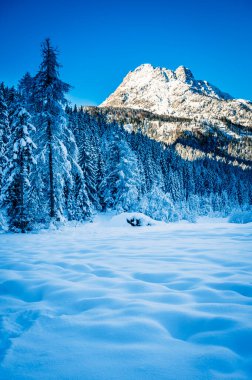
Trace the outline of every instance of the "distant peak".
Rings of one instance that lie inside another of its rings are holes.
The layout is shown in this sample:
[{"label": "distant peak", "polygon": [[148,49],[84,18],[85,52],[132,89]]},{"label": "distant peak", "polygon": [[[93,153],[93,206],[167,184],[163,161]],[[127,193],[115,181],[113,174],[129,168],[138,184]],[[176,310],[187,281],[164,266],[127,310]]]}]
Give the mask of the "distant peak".
[{"label": "distant peak", "polygon": [[167,76],[167,72],[170,72],[170,76],[175,75],[175,78],[180,80],[180,81],[188,84],[192,84],[194,81],[194,77],[192,73],[189,69],[184,66],[180,66],[174,71],[159,67],[156,67],[149,63],[145,63],[137,67],[133,72],[134,73],[141,74],[143,75],[147,74],[151,75],[157,72],[164,74]]},{"label": "distant peak", "polygon": [[185,83],[192,82],[194,79],[194,77],[192,73],[189,69],[182,65],[175,70],[176,77],[183,82],[187,82]]},{"label": "distant peak", "polygon": [[143,64],[137,67],[134,71],[151,70],[149,69],[153,70],[155,69],[153,65],[149,63],[144,63],[146,64]]},{"label": "distant peak", "polygon": [[[175,70],[168,69],[163,67],[155,66],[149,63],[145,63],[130,71],[124,78],[122,84],[101,104],[104,106],[125,107],[139,109],[143,109],[161,114],[168,114],[187,115],[191,116],[194,113],[202,114],[200,98],[210,104],[212,101],[215,106],[219,100],[233,100],[231,96],[222,92],[216,87],[204,80],[197,80],[189,68],[181,65]],[[231,111],[227,111],[227,115],[232,115]],[[212,109],[210,105],[208,110]],[[247,107],[247,102],[244,107]]]}]

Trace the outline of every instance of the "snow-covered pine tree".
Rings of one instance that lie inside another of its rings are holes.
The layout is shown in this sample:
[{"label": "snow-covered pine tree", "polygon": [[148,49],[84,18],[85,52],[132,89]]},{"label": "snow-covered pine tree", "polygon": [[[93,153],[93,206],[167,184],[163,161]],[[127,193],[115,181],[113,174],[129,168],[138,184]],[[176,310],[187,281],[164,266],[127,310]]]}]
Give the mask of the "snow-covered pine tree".
[{"label": "snow-covered pine tree", "polygon": [[116,183],[117,191],[115,195],[115,205],[118,210],[127,211],[136,211],[138,207],[140,184],[140,175],[137,157],[133,151],[130,148],[128,144],[125,140],[120,140],[119,145],[120,159],[116,167],[118,173],[118,177]]},{"label": "snow-covered pine tree", "polygon": [[6,168],[7,159],[6,146],[9,136],[9,125],[8,114],[8,110],[5,98],[5,90],[4,85],[2,82],[0,85],[0,190],[1,192],[2,180],[2,176],[5,166]]},{"label": "snow-covered pine tree", "polygon": [[157,220],[167,221],[174,221],[178,220],[178,215],[171,200],[168,195],[164,193],[157,183],[153,185],[153,186],[150,192],[147,193],[142,199],[140,203],[140,211]]},{"label": "snow-covered pine tree", "polygon": [[3,173],[3,185],[1,191],[1,205],[5,212],[8,220],[10,230],[24,232],[30,229],[31,227],[34,215],[31,205],[31,196],[30,192],[31,188],[30,179],[31,173],[36,162],[34,155],[34,150],[36,147],[30,136],[31,132],[34,131],[34,127],[30,122],[30,115],[22,105],[19,105],[12,117],[12,132],[7,145],[8,163]]},{"label": "snow-covered pine tree", "polygon": [[14,87],[8,88],[8,86],[5,90],[5,96],[8,112],[8,116],[10,128],[10,133],[11,131],[12,118],[17,108],[20,103],[20,96],[17,91]]},{"label": "snow-covered pine tree", "polygon": [[145,172],[144,167],[144,163],[141,158],[141,150],[143,147],[143,145],[141,145],[141,138],[142,134],[139,133],[141,132],[134,133],[136,132],[132,132],[129,136],[130,144],[130,146],[133,152],[136,156],[138,164],[139,180],[139,198],[141,198],[146,194],[147,190]]},{"label": "snow-covered pine tree", "polygon": [[105,211],[113,208],[114,204],[114,195],[116,192],[116,187],[117,173],[115,169],[116,164],[119,162],[119,153],[117,144],[115,144],[115,137],[114,135],[115,131],[111,125],[111,128],[108,128],[104,133],[102,137],[102,149],[104,161],[104,176],[101,181],[99,189],[100,197],[102,201],[102,210]]},{"label": "snow-covered pine tree", "polygon": [[[35,140],[38,146],[38,152],[37,159],[41,174],[39,178],[43,180],[44,198],[47,203],[47,212],[51,220],[62,220],[66,218],[68,214],[67,205],[67,198],[72,189],[74,178],[76,171],[80,170],[75,158],[77,149],[75,139],[67,124],[65,109],[66,102],[65,95],[70,89],[69,85],[60,80],[59,75],[59,70],[60,66],[57,59],[57,53],[56,49],[52,47],[50,40],[46,39],[42,45],[42,62],[39,71],[35,77],[33,83],[33,90],[34,118],[37,129]],[[74,195],[78,198],[78,193]]]},{"label": "snow-covered pine tree", "polygon": [[78,142],[79,138],[80,124],[79,112],[76,104],[73,109],[72,107],[71,107],[67,104],[65,108],[65,111],[68,117],[68,125],[74,135],[77,142]]},{"label": "snow-covered pine tree", "polygon": [[106,204],[107,208],[112,208],[118,211],[133,211],[137,210],[139,198],[140,180],[140,174],[138,166],[137,156],[131,149],[129,145],[126,141],[123,132],[118,129],[113,129],[110,138],[110,143],[106,146],[107,156],[105,163],[105,176],[102,185],[103,198]]},{"label": "snow-covered pine tree", "polygon": [[81,170],[76,170],[73,174],[73,181],[68,188],[68,193],[66,199],[67,203],[68,217],[69,220],[78,220],[76,221],[92,220],[93,212],[92,205],[88,197],[87,193],[85,180],[83,174]]},{"label": "snow-covered pine tree", "polygon": [[95,209],[100,209],[98,194],[98,183],[99,161],[99,151],[97,141],[99,137],[96,129],[91,129],[91,124],[89,114],[81,110],[79,113],[78,143],[79,153],[79,163],[83,173],[86,185],[86,188],[89,199]]},{"label": "snow-covered pine tree", "polygon": [[34,79],[28,71],[21,79],[19,82],[18,87],[19,96],[22,98],[22,101],[28,111],[31,112],[32,110],[31,98],[32,94],[33,82]]},{"label": "snow-covered pine tree", "polygon": [[142,147],[141,152],[140,150],[141,157],[142,163],[143,161],[144,170],[144,174],[146,181],[146,187],[148,193],[151,189],[155,180],[156,173],[158,169],[157,168],[157,163],[153,159],[152,150],[154,142],[150,140],[144,136]]}]

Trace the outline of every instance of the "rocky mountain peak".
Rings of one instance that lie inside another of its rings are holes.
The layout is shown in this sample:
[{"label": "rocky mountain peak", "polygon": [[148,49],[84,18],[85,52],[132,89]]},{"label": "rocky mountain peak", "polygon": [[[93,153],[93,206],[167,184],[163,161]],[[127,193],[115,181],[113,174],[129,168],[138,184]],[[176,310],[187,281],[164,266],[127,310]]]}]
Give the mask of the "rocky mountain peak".
[{"label": "rocky mountain peak", "polygon": [[179,66],[175,71],[176,77],[181,81],[187,83],[192,83],[194,81],[194,77],[192,73],[189,69],[184,66]]},{"label": "rocky mountain peak", "polygon": [[168,69],[154,66],[148,63],[139,66],[134,71],[130,71],[121,84],[101,105],[101,107],[120,107],[136,109],[141,109],[162,115],[167,115],[179,117],[194,118],[208,120],[224,118],[229,119],[232,123],[239,124],[252,128],[252,104],[248,101],[234,99],[230,96],[204,80],[197,80],[189,69],[184,66],[179,66],[175,71]]}]

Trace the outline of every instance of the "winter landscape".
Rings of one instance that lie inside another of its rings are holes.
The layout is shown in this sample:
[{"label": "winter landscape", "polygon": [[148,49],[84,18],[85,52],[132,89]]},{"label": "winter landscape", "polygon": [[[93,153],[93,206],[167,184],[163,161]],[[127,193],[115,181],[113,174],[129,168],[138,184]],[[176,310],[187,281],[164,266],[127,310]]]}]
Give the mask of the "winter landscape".
[{"label": "winter landscape", "polygon": [[252,340],[251,224],[233,224],[223,220],[204,219],[197,223],[184,222],[169,224],[152,221],[154,225],[133,228],[126,221],[129,214],[116,216],[108,215],[96,218],[94,223],[65,228],[61,230],[29,235],[1,235],[0,263],[1,277],[1,362],[0,373],[2,379],[124,379],[161,379],[250,379],[252,368]]},{"label": "winter landscape", "polygon": [[[251,380],[252,370],[252,102],[229,94],[204,79],[198,79],[191,69],[180,64],[174,69],[142,62],[125,72],[111,92],[99,102],[84,101],[71,95],[73,88],[63,80],[61,52],[50,38],[43,39],[36,68],[20,75],[17,81],[8,76],[8,65],[2,59],[3,81],[0,77],[0,380],[204,380]],[[57,2],[39,6],[26,0],[22,9],[3,6],[4,20],[20,11],[26,21],[40,11],[41,21],[46,8],[53,13],[59,11]],[[89,5],[85,8],[76,2],[75,17],[69,21],[73,29],[78,21],[77,9],[94,11],[97,26],[103,13]],[[53,36],[66,36],[59,17],[59,21],[49,19],[48,26]],[[71,64],[71,74],[79,82],[81,75],[76,58]],[[136,15],[151,15],[152,9],[135,4]],[[63,20],[70,11],[67,2],[61,5]],[[145,45],[137,44],[141,59],[146,57]],[[78,31],[88,31],[88,21],[86,17],[87,26],[81,18]],[[40,35],[46,28],[38,23],[33,28]],[[114,22],[118,9],[112,12],[104,11]],[[128,28],[130,47],[136,46]],[[173,27],[162,24],[163,32],[177,28]],[[138,31],[144,26],[147,43],[149,30],[144,23]],[[62,45],[69,49],[68,41],[61,37]],[[161,62],[164,58],[162,48],[157,55]],[[104,22],[104,34],[112,26]],[[111,68],[114,61],[105,51]],[[191,55],[192,65],[196,54],[195,49]],[[157,21],[163,17],[159,9]],[[198,14],[205,14],[203,5]],[[220,12],[227,9],[217,5]],[[218,53],[213,46],[214,57]],[[114,52],[114,60],[120,55]],[[103,42],[98,41],[101,50]]]}]

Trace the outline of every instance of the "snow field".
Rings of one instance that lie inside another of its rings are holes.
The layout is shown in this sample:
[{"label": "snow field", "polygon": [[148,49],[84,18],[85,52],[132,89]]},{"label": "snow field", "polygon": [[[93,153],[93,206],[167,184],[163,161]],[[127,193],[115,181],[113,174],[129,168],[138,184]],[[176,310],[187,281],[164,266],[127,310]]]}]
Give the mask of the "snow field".
[{"label": "snow field", "polygon": [[6,234],[0,235],[0,378],[4,380],[55,379],[111,380],[224,379],[232,380],[250,379],[252,371],[252,274],[251,237],[252,224],[241,225],[206,219],[197,224],[181,223],[166,224],[158,222],[151,226],[133,227],[125,222],[125,214],[111,219],[99,217],[94,223],[46,233],[21,235]]}]

